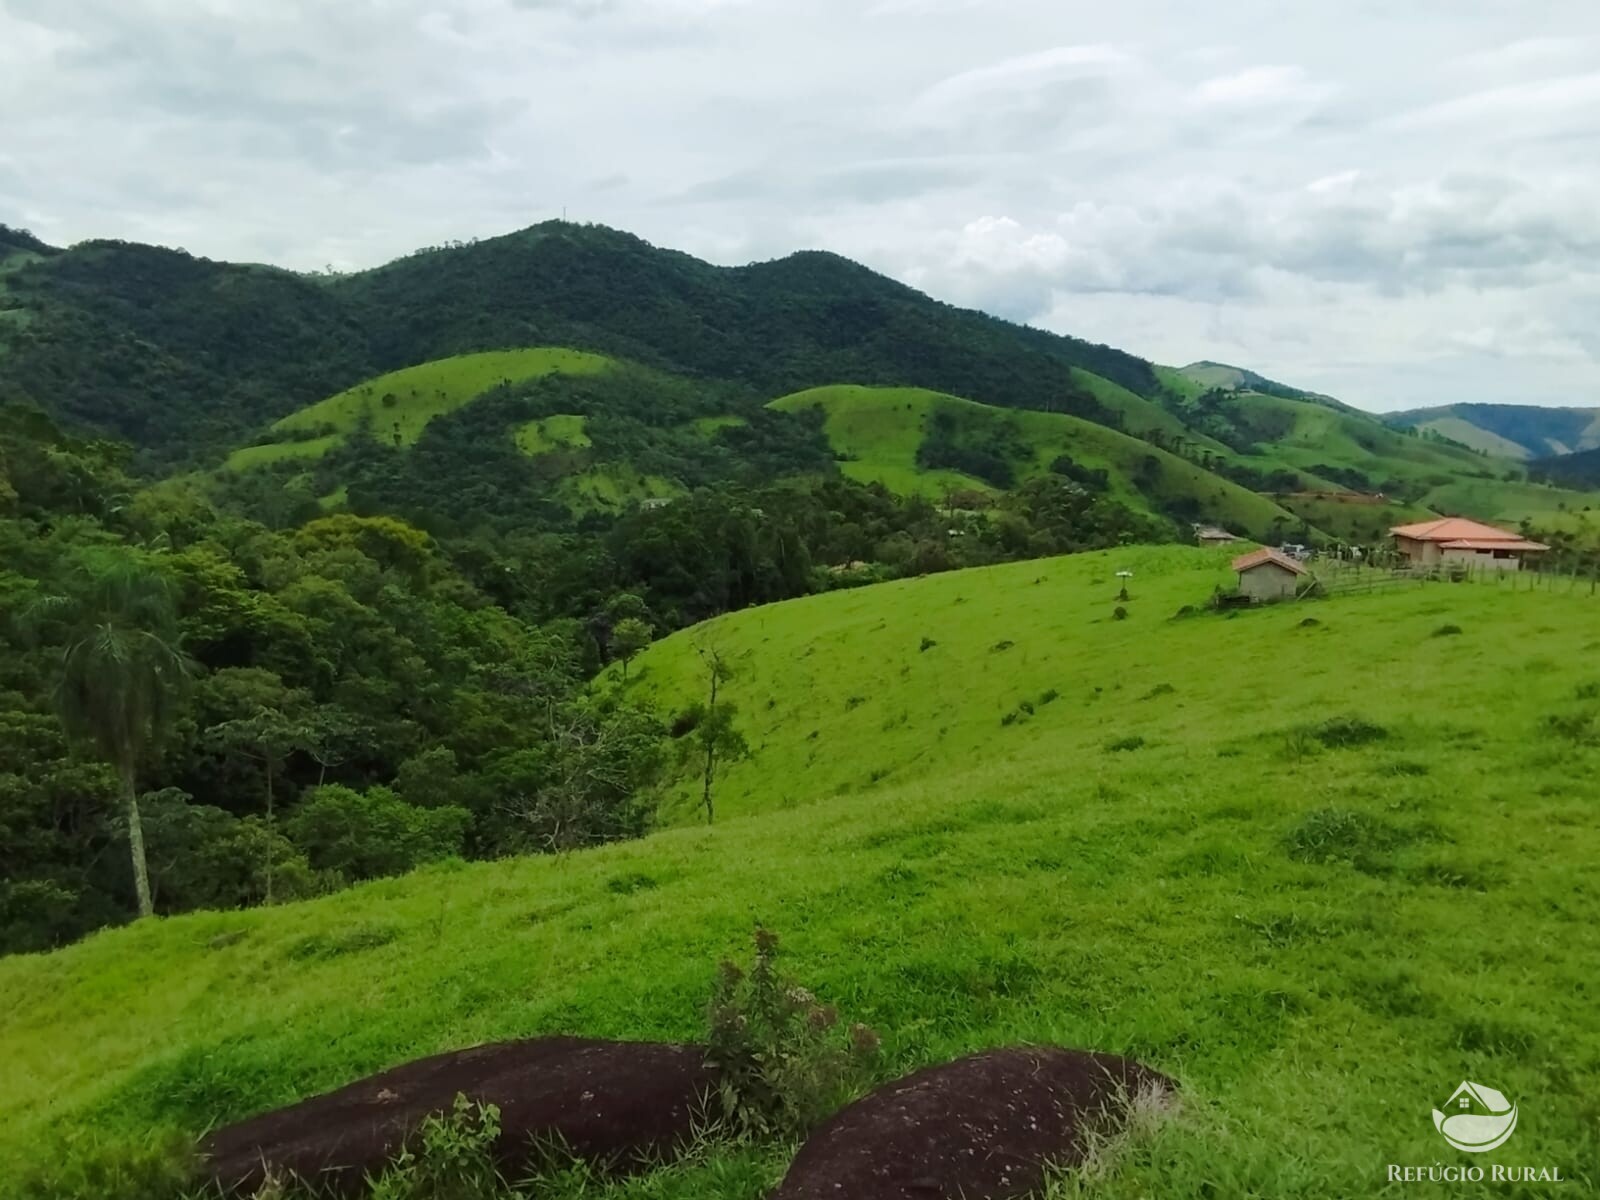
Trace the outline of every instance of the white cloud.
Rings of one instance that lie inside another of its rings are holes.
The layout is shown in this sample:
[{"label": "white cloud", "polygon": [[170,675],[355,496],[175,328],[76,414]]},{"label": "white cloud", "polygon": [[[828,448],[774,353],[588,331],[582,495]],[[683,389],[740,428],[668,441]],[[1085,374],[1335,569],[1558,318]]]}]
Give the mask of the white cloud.
[{"label": "white cloud", "polygon": [[1313,83],[1303,68],[1296,66],[1254,66],[1235,73],[1206,80],[1195,91],[1195,98],[1199,103],[1234,105],[1279,103],[1284,101],[1316,98],[1326,94],[1326,89]]}]

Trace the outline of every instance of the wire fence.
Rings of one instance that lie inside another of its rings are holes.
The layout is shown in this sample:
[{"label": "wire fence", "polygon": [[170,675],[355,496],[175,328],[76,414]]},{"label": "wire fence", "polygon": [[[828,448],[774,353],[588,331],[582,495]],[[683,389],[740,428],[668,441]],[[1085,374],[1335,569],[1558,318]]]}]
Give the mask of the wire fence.
[{"label": "wire fence", "polygon": [[1312,563],[1313,583],[1303,589],[1304,593],[1329,596],[1371,592],[1431,582],[1468,583],[1511,591],[1543,591],[1600,596],[1600,567],[1545,567],[1525,562],[1516,570],[1502,568],[1491,563],[1448,562],[1429,565],[1373,566],[1326,558]]}]

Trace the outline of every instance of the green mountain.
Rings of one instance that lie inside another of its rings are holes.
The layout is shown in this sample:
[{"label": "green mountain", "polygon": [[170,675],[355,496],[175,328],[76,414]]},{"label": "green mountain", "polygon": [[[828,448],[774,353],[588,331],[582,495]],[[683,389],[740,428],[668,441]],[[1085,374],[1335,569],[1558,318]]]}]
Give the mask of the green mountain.
[{"label": "green mountain", "polygon": [[[1430,430],[1390,425],[1332,399],[1220,363],[1161,368],[1127,353],[949,306],[832,254],[808,252],[745,267],[720,268],[610,229],[550,222],[502,237],[418,252],[374,270],[333,277],[198,259],[176,250],[100,240],[58,250],[6,229],[0,259],[0,399],[28,399],[69,424],[131,441],[146,472],[225,466],[231,496],[288,490],[294,504],[450,520],[575,520],[709,484],[828,469],[829,447],[813,426],[784,423],[797,407],[772,401],[821,388],[907,389],[1033,415],[993,425],[1013,442],[989,460],[934,438],[921,410],[909,413],[895,461],[871,476],[899,493],[935,495],[949,486],[991,488],[1078,463],[1082,482],[1105,465],[1109,492],[1135,510],[1178,521],[1209,520],[1264,537],[1285,532],[1370,541],[1395,521],[1443,511],[1505,521],[1585,506],[1594,496],[1530,483],[1522,465]],[[834,442],[846,476],[869,477],[853,449]],[[546,436],[558,416],[572,436]],[[459,475],[476,486],[443,487]]]},{"label": "green mountain", "polygon": [[1079,367],[1146,397],[1159,390],[1150,365],[1128,354],[947,306],[834,255],[810,252],[743,268],[719,268],[608,229],[551,222],[497,239],[417,253],[378,269],[341,277],[304,276],[269,267],[212,262],[158,247],[97,240],[31,259],[8,274],[0,369],[0,396],[30,398],[59,416],[127,438],[156,460],[175,463],[240,440],[252,430],[390,370],[474,351],[548,345],[582,348],[685,374],[737,381],[768,397],[838,380],[940,387],[985,402],[1114,419],[1072,372]]},{"label": "green mountain", "polygon": [[1545,459],[1600,448],[1600,408],[1556,408],[1509,404],[1462,403],[1387,414],[1384,419],[1396,427],[1430,432],[1487,454],[1514,460]]}]

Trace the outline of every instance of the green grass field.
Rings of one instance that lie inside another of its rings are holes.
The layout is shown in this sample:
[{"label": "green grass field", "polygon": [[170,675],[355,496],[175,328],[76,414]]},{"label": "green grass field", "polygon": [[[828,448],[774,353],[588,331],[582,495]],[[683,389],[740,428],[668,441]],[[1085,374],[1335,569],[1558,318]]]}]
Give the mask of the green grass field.
[{"label": "green grass field", "polygon": [[643,474],[629,464],[607,463],[561,478],[555,493],[573,513],[595,512],[616,513],[632,503],[648,499],[665,499],[681,494],[683,490],[681,486],[661,476]]},{"label": "green grass field", "polygon": [[1519,444],[1456,416],[1447,416],[1415,426],[1420,430],[1434,432],[1474,449],[1499,457],[1514,460],[1522,460],[1530,457],[1528,450]]},{"label": "green grass field", "polygon": [[[630,686],[674,709],[700,694],[695,643],[717,644],[737,672],[725,691],[756,754],[718,782],[719,823],[700,826],[682,795],[667,810],[676,826],[636,842],[559,857],[440,867],[282,909],[182,916],[103,933],[55,954],[0,960],[0,1178],[33,1167],[66,1179],[96,1148],[147,1145],[160,1130],[191,1134],[416,1056],[487,1039],[560,1032],[643,1038],[695,1037],[716,958],[740,951],[757,920],[782,935],[792,973],[885,1036],[885,1075],[998,1043],[1048,1041],[1136,1055],[1181,1081],[1183,1109],[1148,1138],[1126,1147],[1082,1191],[1098,1197],[1308,1197],[1437,1194],[1425,1185],[1385,1185],[1387,1163],[1467,1163],[1436,1136],[1429,1114],[1466,1077],[1500,1089],[1520,1105],[1521,1123],[1507,1149],[1479,1160],[1557,1165],[1571,1184],[1494,1195],[1591,1195],[1600,1185],[1600,1025],[1593,1018],[1600,852],[1591,781],[1600,767],[1600,596],[1441,583],[1224,616],[1173,617],[1228,579],[1221,552],[1134,547],[906,581],[750,610],[664,640],[635,661]],[[589,1195],[642,1200],[757,1200],[784,1156],[726,1149],[695,1166]],[[1118,569],[1133,570],[1126,620],[1114,620]]]},{"label": "green grass field", "polygon": [[592,443],[584,429],[586,419],[583,415],[559,414],[527,422],[514,432],[514,439],[519,449],[525,454],[533,456],[560,450],[582,449],[590,447]]},{"label": "green grass field", "polygon": [[226,469],[246,470],[292,457],[318,457],[354,431],[362,421],[368,421],[375,436],[403,446],[413,445],[431,419],[463,406],[492,387],[550,374],[595,374],[609,369],[613,361],[602,356],[569,349],[547,347],[466,354],[432,361],[373,378],[280,419],[271,428],[284,433],[331,430],[331,434],[306,442],[286,442],[242,448],[228,457]]},{"label": "green grass field", "polygon": [[[1238,531],[1265,535],[1277,520],[1296,525],[1293,515],[1271,501],[1179,457],[1116,430],[1063,414],[1001,409],[921,389],[842,385],[800,392],[773,402],[771,407],[791,412],[819,406],[826,412],[825,431],[846,474],[863,481],[876,481],[896,492],[941,497],[953,488],[993,489],[970,476],[951,470],[923,470],[915,460],[931,415],[942,408],[956,410],[970,418],[1012,425],[1031,452],[1013,465],[1020,481],[1044,474],[1057,456],[1067,454],[1084,467],[1105,469],[1109,475],[1109,495],[1139,512],[1154,512],[1164,501],[1189,500],[1198,504],[1207,517]],[[1158,465],[1154,482],[1136,481],[1148,458]]]}]

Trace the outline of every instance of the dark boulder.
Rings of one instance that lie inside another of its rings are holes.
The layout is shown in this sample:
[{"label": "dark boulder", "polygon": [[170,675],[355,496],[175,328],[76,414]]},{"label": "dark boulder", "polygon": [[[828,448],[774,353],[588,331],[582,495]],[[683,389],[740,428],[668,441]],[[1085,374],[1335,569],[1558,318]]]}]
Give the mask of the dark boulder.
[{"label": "dark boulder", "polygon": [[414,1061],[321,1095],[216,1131],[202,1146],[210,1179],[228,1191],[249,1194],[262,1183],[266,1166],[344,1194],[359,1193],[366,1175],[379,1173],[429,1116],[449,1112],[457,1095],[499,1107],[502,1131],[494,1150],[503,1167],[515,1171],[539,1147],[557,1139],[575,1155],[621,1173],[670,1158],[690,1136],[714,1084],[701,1047],[554,1037],[481,1046]]},{"label": "dark boulder", "polygon": [[771,1200],[995,1200],[1026,1195],[1042,1186],[1046,1168],[1082,1162],[1091,1132],[1112,1133],[1126,1115],[1128,1100],[1147,1090],[1172,1091],[1172,1081],[1134,1061],[1112,1055],[1045,1047],[991,1050],[917,1072],[877,1090],[834,1115],[807,1139]]}]

